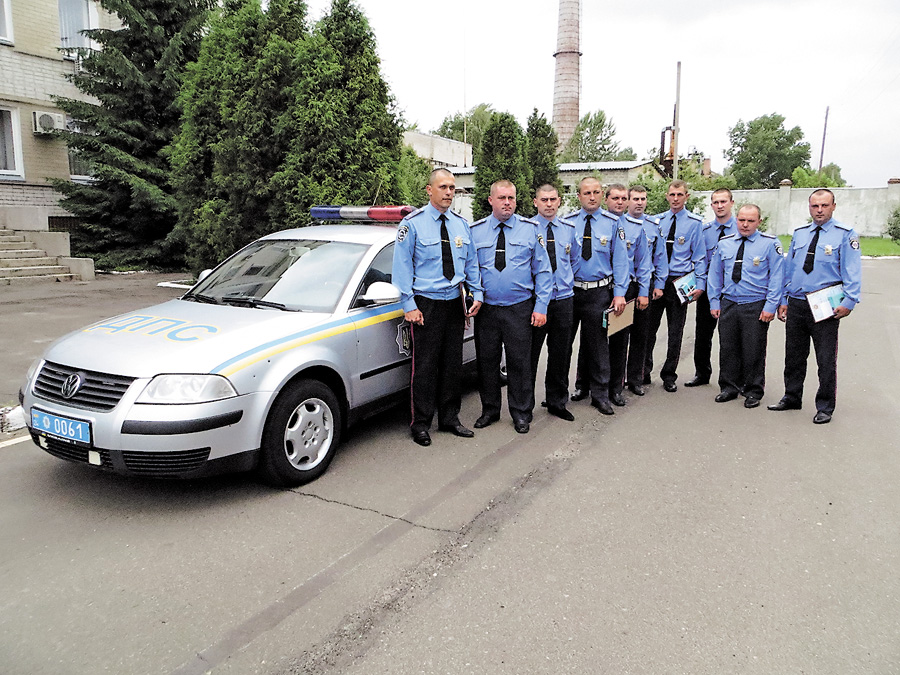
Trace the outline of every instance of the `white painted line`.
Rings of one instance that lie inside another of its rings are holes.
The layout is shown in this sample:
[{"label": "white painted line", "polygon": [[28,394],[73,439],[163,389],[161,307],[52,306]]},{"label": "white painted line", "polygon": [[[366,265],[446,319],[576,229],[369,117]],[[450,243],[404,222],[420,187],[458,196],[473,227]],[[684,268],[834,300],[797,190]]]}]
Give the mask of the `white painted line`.
[{"label": "white painted line", "polygon": [[0,448],[11,446],[16,444],[31,440],[31,435],[22,437],[0,442]]}]

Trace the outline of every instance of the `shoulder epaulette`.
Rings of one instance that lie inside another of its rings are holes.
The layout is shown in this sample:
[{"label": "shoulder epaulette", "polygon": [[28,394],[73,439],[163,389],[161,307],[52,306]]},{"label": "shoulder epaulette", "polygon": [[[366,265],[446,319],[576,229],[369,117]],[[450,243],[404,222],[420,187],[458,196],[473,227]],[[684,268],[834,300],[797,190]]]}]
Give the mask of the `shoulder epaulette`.
[{"label": "shoulder epaulette", "polygon": [[561,217],[563,218],[558,217],[557,219],[556,217],[556,222],[571,227],[575,228],[575,224],[568,220],[567,221],[567,217]]},{"label": "shoulder epaulette", "polygon": [[703,224],[703,229],[704,231],[710,228],[714,225],[715,221],[713,220],[714,221],[709,221]]},{"label": "shoulder epaulette", "polygon": [[689,211],[686,211],[686,216],[701,223],[702,223],[702,219],[700,216]]},{"label": "shoulder epaulette", "polygon": [[485,217],[473,223],[472,223],[470,227],[474,227],[483,223],[487,221],[489,217]]},{"label": "shoulder epaulette", "polygon": [[625,219],[633,224],[642,225],[642,221],[627,214],[625,214]]},{"label": "shoulder epaulette", "polygon": [[521,221],[529,223],[535,226],[535,227],[539,226],[539,224],[536,220],[529,218],[521,216],[518,217]]},{"label": "shoulder epaulette", "polygon": [[601,215],[602,215],[617,222],[618,222],[619,218],[619,217],[612,213],[604,209],[600,209],[599,211]]},{"label": "shoulder epaulette", "polygon": [[412,218],[422,213],[425,209],[425,207],[424,206],[416,209],[410,213],[405,216],[402,220],[407,220]]},{"label": "shoulder epaulette", "polygon": [[454,215],[460,218],[465,219],[461,214],[451,209],[448,209],[449,212]]},{"label": "shoulder epaulette", "polygon": [[845,224],[838,221],[833,221],[834,225],[837,227],[846,231],[852,231],[852,226],[846,225]]},{"label": "shoulder epaulette", "polygon": [[645,215],[643,220],[646,220],[657,226],[660,224],[660,219],[656,216]]},{"label": "shoulder epaulette", "polygon": [[774,235],[764,232],[760,232],[760,235],[764,237],[772,239],[776,239],[777,237]]},{"label": "shoulder epaulette", "polygon": [[577,217],[581,210],[577,210],[564,216],[563,218],[568,219],[574,218]]},{"label": "shoulder epaulette", "polygon": [[731,234],[725,235],[722,239],[722,240],[731,239],[733,240],[738,238],[738,237],[737,233],[733,233]]}]

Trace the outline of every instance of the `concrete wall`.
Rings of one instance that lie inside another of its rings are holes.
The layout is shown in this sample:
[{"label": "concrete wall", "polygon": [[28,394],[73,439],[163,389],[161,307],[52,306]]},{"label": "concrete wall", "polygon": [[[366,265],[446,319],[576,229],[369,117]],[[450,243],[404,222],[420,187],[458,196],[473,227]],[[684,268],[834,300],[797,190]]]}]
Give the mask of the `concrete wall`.
[{"label": "concrete wall", "polygon": [[414,150],[418,156],[427,160],[435,167],[442,166],[472,166],[472,145],[443,137],[412,131],[406,131],[403,135],[403,142]]},{"label": "concrete wall", "polygon": [[[860,236],[882,236],[891,213],[900,206],[900,180],[892,179],[888,186],[875,188],[833,188],[837,207],[834,216],[837,220],[853,227]],[[751,203],[758,205],[767,221],[767,230],[773,234],[791,234],[796,228],[809,222],[808,199],[816,188],[793,188],[788,183],[775,190],[733,190],[736,205]],[[703,208],[695,211],[709,221],[714,217],[710,204],[711,191],[692,193],[702,197]]]}]

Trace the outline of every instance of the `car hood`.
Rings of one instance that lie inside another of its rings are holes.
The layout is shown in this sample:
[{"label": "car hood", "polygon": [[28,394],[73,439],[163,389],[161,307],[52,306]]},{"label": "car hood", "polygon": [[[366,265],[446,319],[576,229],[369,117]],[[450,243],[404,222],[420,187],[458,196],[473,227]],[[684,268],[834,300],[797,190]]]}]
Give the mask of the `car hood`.
[{"label": "car hood", "polygon": [[284,344],[351,322],[346,317],[320,313],[288,312],[271,309],[204,304],[181,300],[173,300],[168,302],[101,321],[63,337],[48,348],[43,357],[47,360],[76,368],[133,377],[150,377],[162,373],[197,373],[226,372],[230,364],[261,354],[279,344]]}]

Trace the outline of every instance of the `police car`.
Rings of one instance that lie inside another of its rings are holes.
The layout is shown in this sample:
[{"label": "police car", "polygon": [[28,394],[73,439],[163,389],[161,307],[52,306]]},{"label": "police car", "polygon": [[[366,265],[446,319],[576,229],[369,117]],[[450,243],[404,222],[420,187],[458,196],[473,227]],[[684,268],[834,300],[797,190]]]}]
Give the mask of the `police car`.
[{"label": "police car", "polygon": [[[188,478],[220,472],[257,469],[266,481],[279,486],[300,485],[324,473],[348,425],[409,395],[411,351],[409,324],[405,322],[398,289],[390,283],[396,225],[413,207],[315,207],[314,220],[357,222],[311,226],[268,235],[246,246],[209,273],[179,299],[96,323],[57,340],[31,367],[19,396],[34,443],[56,457],[127,475]],[[466,361],[474,361],[474,344],[468,331],[464,353]]]}]

